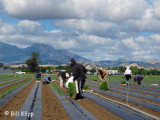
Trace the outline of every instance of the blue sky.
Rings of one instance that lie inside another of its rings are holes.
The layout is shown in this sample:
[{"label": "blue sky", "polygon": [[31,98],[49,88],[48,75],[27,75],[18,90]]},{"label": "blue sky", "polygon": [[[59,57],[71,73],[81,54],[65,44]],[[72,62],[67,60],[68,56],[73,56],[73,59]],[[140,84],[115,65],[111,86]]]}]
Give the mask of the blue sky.
[{"label": "blue sky", "polygon": [[102,60],[116,60],[120,59],[135,60],[143,60],[160,59],[159,55],[160,49],[160,0],[86,0],[65,0],[61,1],[57,0],[10,0],[0,0],[0,41],[22,48],[28,47],[34,43],[43,43],[48,44],[57,49],[65,49],[69,51],[84,57],[95,61]]}]

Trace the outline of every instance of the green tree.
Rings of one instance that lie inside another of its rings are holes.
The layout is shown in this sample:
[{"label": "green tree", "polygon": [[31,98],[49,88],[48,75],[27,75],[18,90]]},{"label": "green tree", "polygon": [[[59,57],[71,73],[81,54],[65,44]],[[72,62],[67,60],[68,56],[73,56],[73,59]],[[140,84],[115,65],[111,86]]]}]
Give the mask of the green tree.
[{"label": "green tree", "polygon": [[120,73],[124,73],[126,69],[127,68],[123,66],[119,66],[118,69],[118,70]]},{"label": "green tree", "polygon": [[139,71],[138,74],[145,75],[143,76],[147,75],[147,70],[146,70],[142,68],[137,71]]},{"label": "green tree", "polygon": [[56,69],[59,70],[66,70],[66,72],[72,72],[72,67],[70,66],[57,66]]},{"label": "green tree", "polygon": [[46,72],[46,67],[40,67],[40,71],[44,73]]},{"label": "green tree", "polygon": [[31,57],[30,59],[26,60],[26,63],[31,73],[32,72],[39,72],[40,70],[39,64],[40,60],[39,58],[39,54],[35,52],[32,52]]},{"label": "green tree", "polygon": [[4,67],[4,64],[2,63],[0,63],[0,67]]},{"label": "green tree", "polygon": [[156,75],[158,75],[158,70],[154,69],[150,69],[152,70],[149,70],[149,74]]},{"label": "green tree", "polygon": [[138,72],[139,72],[137,67],[135,66],[130,68],[132,69],[131,70],[133,74],[138,74]]},{"label": "green tree", "polygon": [[96,69],[91,69],[90,72],[96,72]]},{"label": "green tree", "polygon": [[48,67],[40,67],[40,71],[44,73],[47,71],[45,70],[49,70],[49,72],[50,72],[54,70],[54,67],[50,66],[46,66]]},{"label": "green tree", "polygon": [[66,66],[62,66],[60,65],[55,68],[58,70],[62,70],[63,69],[64,71],[65,67]]},{"label": "green tree", "polygon": [[66,72],[71,73],[72,71],[72,67],[70,66],[66,66]]}]

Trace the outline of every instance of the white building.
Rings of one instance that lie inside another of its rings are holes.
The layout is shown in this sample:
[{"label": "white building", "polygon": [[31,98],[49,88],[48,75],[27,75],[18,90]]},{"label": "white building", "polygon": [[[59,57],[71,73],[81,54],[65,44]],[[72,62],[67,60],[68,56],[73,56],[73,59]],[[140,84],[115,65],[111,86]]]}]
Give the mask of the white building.
[{"label": "white building", "polygon": [[111,74],[114,75],[118,73],[118,70],[107,70],[107,71],[111,76]]},{"label": "white building", "polygon": [[88,70],[90,70],[94,68],[89,64],[88,64],[84,67]]}]

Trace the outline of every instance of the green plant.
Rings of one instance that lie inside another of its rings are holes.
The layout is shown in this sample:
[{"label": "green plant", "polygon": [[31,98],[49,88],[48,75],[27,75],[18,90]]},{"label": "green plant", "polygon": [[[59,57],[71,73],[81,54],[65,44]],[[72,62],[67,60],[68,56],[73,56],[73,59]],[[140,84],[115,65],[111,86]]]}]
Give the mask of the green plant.
[{"label": "green plant", "polygon": [[71,95],[71,97],[76,93],[76,89],[75,84],[74,82],[70,82],[68,85],[68,93],[70,97]]},{"label": "green plant", "polygon": [[31,80],[33,79],[31,78],[24,81],[25,82],[20,83],[17,85],[13,86],[6,90],[2,93],[0,93],[0,98],[1,98],[8,94],[14,90],[18,88]]},{"label": "green plant", "polygon": [[121,84],[126,84],[126,81],[122,81]]},{"label": "green plant", "polygon": [[40,81],[42,79],[40,78],[36,78],[36,81]]},{"label": "green plant", "polygon": [[97,79],[93,79],[93,81],[97,82]]},{"label": "green plant", "polygon": [[50,84],[55,91],[57,91],[60,96],[64,96],[65,95],[64,92],[59,89],[52,83]]},{"label": "green plant", "polygon": [[84,85],[82,89],[82,90],[86,90],[90,88],[90,86],[85,84]]},{"label": "green plant", "polygon": [[102,82],[102,84],[98,87],[103,90],[108,90],[108,86],[107,81],[106,81]]}]

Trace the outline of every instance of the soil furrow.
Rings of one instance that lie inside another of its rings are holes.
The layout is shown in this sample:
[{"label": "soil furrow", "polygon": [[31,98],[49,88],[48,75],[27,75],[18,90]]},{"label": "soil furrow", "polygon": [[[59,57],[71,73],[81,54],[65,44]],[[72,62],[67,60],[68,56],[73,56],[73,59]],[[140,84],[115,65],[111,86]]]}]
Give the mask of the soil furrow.
[{"label": "soil furrow", "polygon": [[22,81],[14,83],[8,86],[1,89],[0,88],[0,93],[2,93],[6,90],[12,87],[13,86],[17,85],[25,81],[26,80],[30,79],[31,78],[27,78]]},{"label": "soil furrow", "polygon": [[[17,116],[15,115],[13,115],[12,117],[11,112],[15,112],[20,110],[26,99],[28,95],[32,89],[35,83],[35,81],[32,81],[32,82],[28,84],[25,88],[20,91],[15,95],[5,104],[0,108],[0,118],[3,120],[15,120],[13,119]],[[7,115],[3,114],[7,111],[10,113]]]},{"label": "soil furrow", "polygon": [[62,106],[57,98],[54,94],[50,86],[48,85],[46,85],[46,86],[42,84],[41,86],[42,88],[42,92],[41,90],[42,94],[42,120],[70,120],[70,119],[67,114],[63,107]]},{"label": "soil furrow", "polygon": [[[77,102],[89,112],[99,120],[112,120],[110,119],[115,120],[120,120],[122,119],[112,113],[108,111],[102,107],[93,102],[86,98],[82,99],[84,100],[79,100],[75,101]],[[58,87],[59,87],[59,83],[57,82],[52,82]],[[61,89],[65,92],[66,95],[67,93],[67,88],[66,88]],[[74,100],[73,98],[70,99]]]}]

